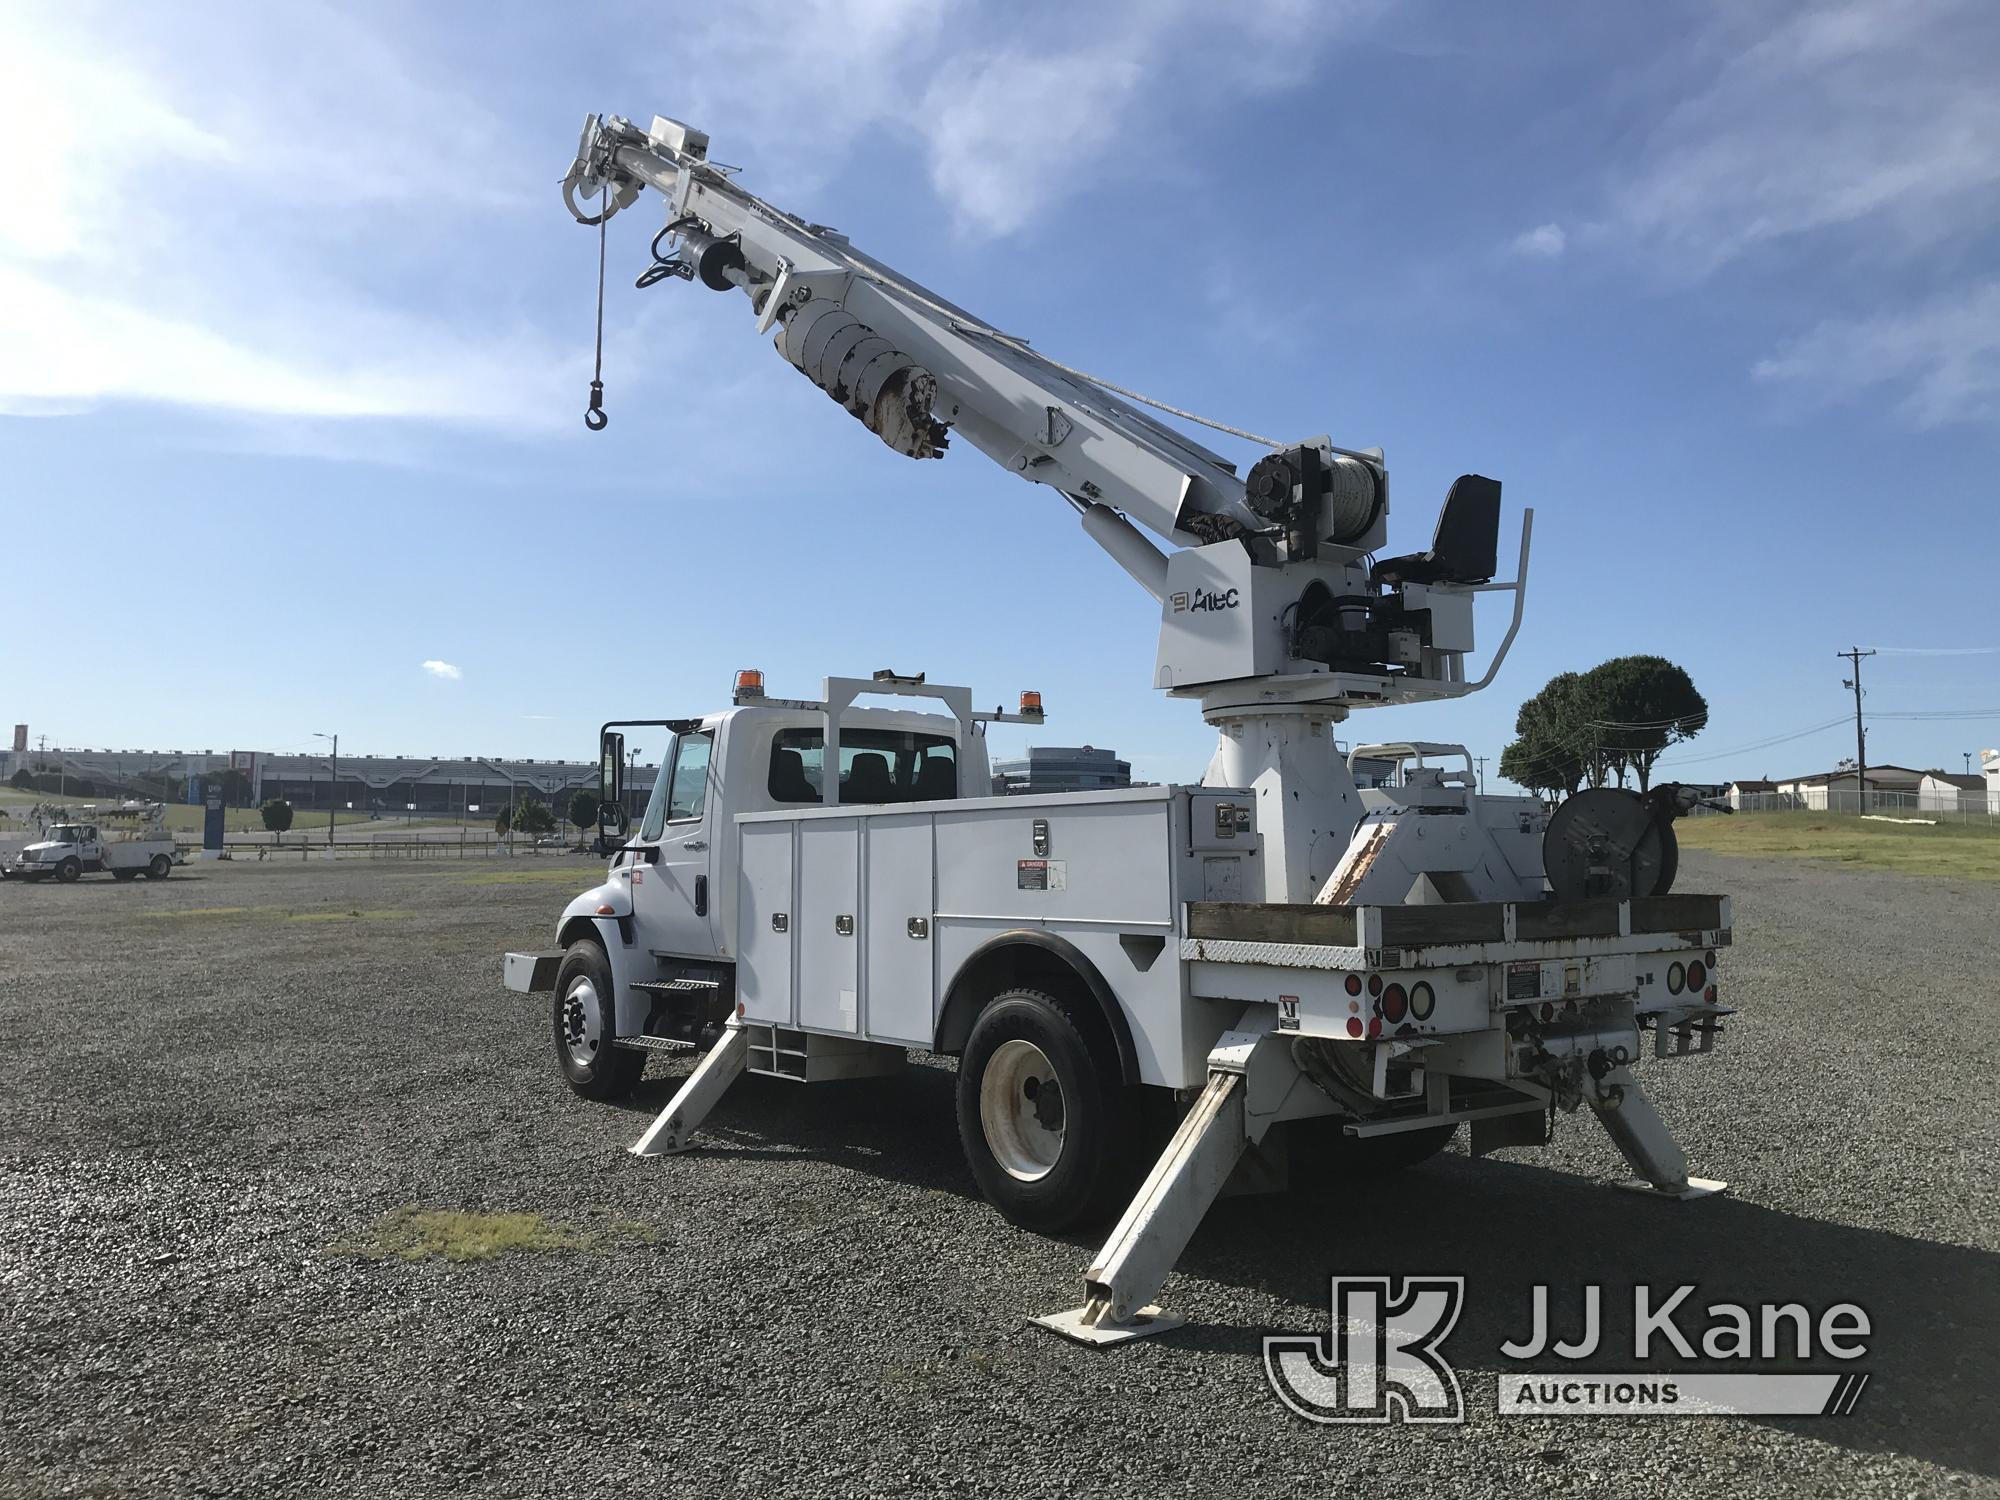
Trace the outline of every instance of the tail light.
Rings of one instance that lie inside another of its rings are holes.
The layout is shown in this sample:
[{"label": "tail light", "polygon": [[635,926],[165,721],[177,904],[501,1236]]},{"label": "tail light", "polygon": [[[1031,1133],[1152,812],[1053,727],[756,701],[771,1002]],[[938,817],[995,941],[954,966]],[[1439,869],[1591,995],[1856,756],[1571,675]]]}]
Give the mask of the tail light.
[{"label": "tail light", "polygon": [[1409,1006],[1412,1017],[1418,1021],[1427,1021],[1434,1012],[1435,996],[1433,989],[1427,982],[1418,982],[1412,986],[1409,995]]},{"label": "tail light", "polygon": [[1357,996],[1361,994],[1363,986],[1361,978],[1355,974],[1351,973],[1346,976],[1345,983],[1346,992],[1351,996]]},{"label": "tail light", "polygon": [[1367,1027],[1367,1035],[1372,1038],[1381,1036],[1383,1024],[1381,1017],[1375,1017],[1370,1020]]},{"label": "tail light", "polygon": [[1389,984],[1381,996],[1380,1010],[1382,1018],[1391,1025],[1399,1024],[1404,1020],[1408,1009],[1408,998],[1404,989],[1400,984]]},{"label": "tail light", "polygon": [[1359,1038],[1364,1035],[1364,1024],[1358,1016],[1349,1016],[1347,1023],[1347,1030],[1350,1037]]},{"label": "tail light", "polygon": [[1670,994],[1679,996],[1687,986],[1685,966],[1677,960],[1670,965],[1667,975],[1667,987]]},{"label": "tail light", "polygon": [[1704,998],[1707,1002],[1712,1004],[1716,1002],[1717,996],[1717,987],[1712,984],[1707,987]]},{"label": "tail light", "polygon": [[1685,988],[1692,993],[1700,993],[1707,981],[1707,971],[1705,966],[1699,959],[1688,963],[1685,976]]},{"label": "tail light", "polygon": [[1379,975],[1370,975],[1367,981],[1367,987],[1370,994],[1374,996],[1380,996],[1384,983]]}]

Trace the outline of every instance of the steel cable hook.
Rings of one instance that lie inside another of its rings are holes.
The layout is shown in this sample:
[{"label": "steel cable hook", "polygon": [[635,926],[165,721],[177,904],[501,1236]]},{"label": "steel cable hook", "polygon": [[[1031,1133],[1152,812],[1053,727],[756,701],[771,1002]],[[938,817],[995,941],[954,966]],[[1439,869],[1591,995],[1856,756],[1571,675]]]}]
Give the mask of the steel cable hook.
[{"label": "steel cable hook", "polygon": [[607,179],[601,191],[606,201],[606,210],[598,219],[600,234],[600,254],[597,290],[594,373],[590,386],[590,400],[584,419],[587,428],[595,432],[604,430],[610,420],[603,407],[602,346],[607,246],[606,224],[610,215],[611,186]]}]

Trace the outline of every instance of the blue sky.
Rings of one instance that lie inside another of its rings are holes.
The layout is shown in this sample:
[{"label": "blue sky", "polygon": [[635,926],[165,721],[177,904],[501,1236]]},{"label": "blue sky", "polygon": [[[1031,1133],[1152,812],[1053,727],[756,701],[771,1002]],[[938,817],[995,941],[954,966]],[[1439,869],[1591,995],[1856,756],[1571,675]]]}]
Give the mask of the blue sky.
[{"label": "blue sky", "polygon": [[[1982,4],[1397,5],[1154,1],[1053,6],[746,0],[728,7],[12,6],[0,24],[0,536],[15,604],[0,653],[0,715],[72,746],[291,749],[330,729],[353,751],[590,756],[597,721],[718,707],[736,666],[762,666],[778,693],[809,694],[823,673],[921,669],[997,701],[1036,686],[1051,705],[1043,742],[1113,744],[1149,779],[1197,779],[1212,741],[1195,708],[1149,690],[1157,617],[1051,491],[1009,478],[962,444],[937,464],[895,457],[773,356],[742,303],[677,283],[635,292],[657,201],[614,222],[605,362],[609,432],[583,430],[597,243],[562,212],[555,187],[587,111],[689,119],[744,181],[1063,360],[1259,432],[1387,448],[1397,551],[1420,548],[1452,477],[1487,472],[1538,515],[1527,625],[1497,685],[1463,704],[1362,714],[1350,736],[1454,738],[1497,756],[1519,702],[1553,673],[1633,650],[1683,661],[1714,709],[1687,778],[1814,771],[1853,749],[1842,727],[1740,755],[1720,754],[1839,718],[1843,648],[2000,648],[1994,482],[2000,386],[2000,17]],[[1871,712],[2000,711],[2000,653],[1880,655],[1869,664]],[[2000,735],[1997,718],[1878,721],[1870,759],[1950,768]]]}]

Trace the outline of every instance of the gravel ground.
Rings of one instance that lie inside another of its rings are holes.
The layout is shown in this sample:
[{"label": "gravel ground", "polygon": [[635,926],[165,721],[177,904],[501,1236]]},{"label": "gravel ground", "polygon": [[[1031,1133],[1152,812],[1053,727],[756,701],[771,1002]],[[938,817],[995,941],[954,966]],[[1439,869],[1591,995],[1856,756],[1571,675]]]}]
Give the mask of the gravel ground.
[{"label": "gravel ground", "polygon": [[[622,1152],[689,1064],[661,1059],[633,1109],[584,1104],[555,1075],[543,1006],[498,987],[501,950],[542,944],[570,885],[537,868],[199,865],[162,884],[0,887],[0,1040],[15,1080],[0,1105],[0,1494],[17,1495],[682,1493],[730,1490],[1558,1495],[2000,1494],[2000,1444],[1991,1419],[2000,1313],[1993,1093],[2000,888],[1690,855],[1682,888],[1733,891],[1740,935],[1722,977],[1741,1014],[1717,1057],[1643,1069],[1698,1171],[1732,1179],[1732,1197],[1669,1205],[1606,1190],[1621,1164],[1594,1124],[1565,1119],[1553,1146],[1475,1162],[1452,1153],[1375,1190],[1227,1200],[1213,1212],[1165,1292],[1186,1328],[1113,1351],[1087,1351],[1023,1325],[1022,1315],[1072,1306],[1092,1244],[1015,1232],[974,1197],[954,1139],[949,1066],[919,1065],[898,1080],[810,1088],[746,1078],[714,1117],[704,1150],[646,1162]],[[1856,1300],[1875,1320],[1866,1399],[1847,1419],[1501,1419],[1491,1389],[1501,1341],[1526,1333],[1529,1287],[1550,1282],[1571,1324],[1579,1285],[1603,1283],[1610,1308],[1636,1283],[1701,1283],[1698,1300]],[[1463,1273],[1469,1304],[1447,1346],[1473,1407],[1461,1428],[1326,1428],[1287,1415],[1261,1373],[1263,1333],[1324,1330],[1328,1274]],[[340,1249],[404,1204],[540,1214],[591,1239],[590,1247],[462,1264],[359,1259]]]}]

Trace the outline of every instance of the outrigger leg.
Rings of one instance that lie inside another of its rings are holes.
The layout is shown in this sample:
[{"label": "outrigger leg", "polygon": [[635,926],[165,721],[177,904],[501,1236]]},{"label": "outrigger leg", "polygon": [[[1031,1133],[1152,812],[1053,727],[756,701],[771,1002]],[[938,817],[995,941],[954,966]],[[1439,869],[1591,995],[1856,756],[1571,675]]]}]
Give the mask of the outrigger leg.
[{"label": "outrigger leg", "polygon": [[1080,1308],[1029,1320],[1066,1337],[1096,1346],[1159,1333],[1182,1324],[1182,1318],[1166,1314],[1150,1303],[1250,1143],[1246,1131],[1244,1073],[1212,1070],[1205,1088],[1085,1276],[1085,1302]]},{"label": "outrigger leg", "polygon": [[637,1142],[628,1150],[639,1157],[681,1153],[688,1149],[693,1135],[730,1086],[745,1071],[748,1049],[748,1030],[733,1016],[725,1025],[721,1036]]},{"label": "outrigger leg", "polygon": [[1726,1192],[1727,1182],[1687,1176],[1685,1156],[1627,1067],[1611,1069],[1585,1096],[1610,1137],[1639,1176],[1620,1182],[1618,1186],[1633,1191],[1684,1200]]}]

